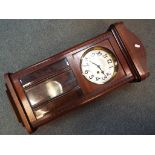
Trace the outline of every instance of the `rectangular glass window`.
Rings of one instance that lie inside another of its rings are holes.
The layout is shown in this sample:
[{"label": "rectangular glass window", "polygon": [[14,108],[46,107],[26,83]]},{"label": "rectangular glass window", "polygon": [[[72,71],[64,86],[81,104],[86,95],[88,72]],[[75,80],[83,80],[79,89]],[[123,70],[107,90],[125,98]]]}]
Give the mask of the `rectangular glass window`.
[{"label": "rectangular glass window", "polygon": [[69,66],[69,64],[67,60],[65,59],[63,59],[57,62],[46,66],[36,71],[24,76],[20,79],[20,81],[23,87],[25,88],[29,86],[35,82],[43,79],[46,77],[50,76],[54,76],[58,74],[66,68],[70,67]]},{"label": "rectangular glass window", "polygon": [[69,91],[75,87],[77,86],[76,80],[72,71],[70,70],[67,71],[52,78],[42,82],[36,85],[26,89],[25,90],[27,97],[32,107],[35,107],[39,105],[44,103],[45,102],[55,98],[56,97],[61,95]]}]

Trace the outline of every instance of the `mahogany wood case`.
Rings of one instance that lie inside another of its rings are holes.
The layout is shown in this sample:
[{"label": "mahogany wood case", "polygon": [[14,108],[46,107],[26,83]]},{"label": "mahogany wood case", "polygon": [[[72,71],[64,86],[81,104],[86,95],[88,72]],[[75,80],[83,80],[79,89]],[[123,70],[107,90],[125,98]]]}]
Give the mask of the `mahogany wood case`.
[{"label": "mahogany wood case", "polygon": [[[6,84],[6,91],[14,109],[16,113],[18,119],[23,125],[27,130],[30,134],[34,131],[40,126],[61,115],[73,109],[90,102],[99,97],[113,90],[118,87],[130,82],[138,82],[143,80],[149,75],[146,63],[146,56],[144,47],[140,40],[132,33],[128,30],[122,22],[118,23],[112,24],[106,32],[98,36],[87,41],[62,52],[50,57],[49,58],[31,66],[21,70],[14,73],[6,73],[4,76]],[[103,84],[96,84],[91,82],[84,77],[81,71],[81,59],[83,54],[94,47],[98,47],[107,49],[111,51],[116,58],[118,63],[117,74],[109,81]],[[56,94],[52,97],[49,96],[46,89],[47,87],[53,89],[49,91],[56,92]]]}]

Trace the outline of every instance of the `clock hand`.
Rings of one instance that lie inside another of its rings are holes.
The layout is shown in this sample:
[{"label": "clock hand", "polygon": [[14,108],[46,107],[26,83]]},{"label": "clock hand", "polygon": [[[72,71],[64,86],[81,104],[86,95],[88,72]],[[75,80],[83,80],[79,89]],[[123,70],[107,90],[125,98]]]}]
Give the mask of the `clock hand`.
[{"label": "clock hand", "polygon": [[104,73],[105,72],[101,69],[100,65],[98,65],[95,63],[89,60],[89,62],[90,62],[98,67],[101,71],[101,73],[105,75],[106,76]]},{"label": "clock hand", "polygon": [[104,72],[98,64],[97,67],[102,71],[100,72],[106,76]]},{"label": "clock hand", "polygon": [[95,63],[89,60],[89,62],[90,62],[98,67],[99,66]]}]

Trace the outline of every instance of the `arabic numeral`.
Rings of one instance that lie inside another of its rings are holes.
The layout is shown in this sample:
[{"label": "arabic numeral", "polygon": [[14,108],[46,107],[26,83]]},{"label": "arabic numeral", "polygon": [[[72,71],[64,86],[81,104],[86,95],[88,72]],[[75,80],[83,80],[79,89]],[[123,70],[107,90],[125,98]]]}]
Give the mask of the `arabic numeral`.
[{"label": "arabic numeral", "polygon": [[85,70],[85,74],[88,74],[89,71],[87,70]]},{"label": "arabic numeral", "polygon": [[100,51],[96,54],[99,56],[102,56],[102,53]]},{"label": "arabic numeral", "polygon": [[106,73],[107,76],[111,75],[111,73]]},{"label": "arabic numeral", "polygon": [[97,81],[101,78],[98,77],[96,77],[96,81]]},{"label": "arabic numeral", "polygon": [[93,75],[92,75],[88,77],[90,78],[88,79],[91,79],[95,76]]},{"label": "arabic numeral", "polygon": [[107,60],[108,64],[112,63],[112,59],[109,59]]},{"label": "arabic numeral", "polygon": [[108,77],[106,76],[105,76],[101,78],[103,79],[101,80],[104,80]]},{"label": "arabic numeral", "polygon": [[89,66],[89,64],[87,63],[82,65],[85,67]]},{"label": "arabic numeral", "polygon": [[109,69],[113,68],[115,66],[110,66]]},{"label": "arabic numeral", "polygon": [[95,53],[92,53],[92,57],[96,56],[95,55]]},{"label": "arabic numeral", "polygon": [[104,58],[108,58],[106,57],[109,55],[105,54],[103,56]]}]

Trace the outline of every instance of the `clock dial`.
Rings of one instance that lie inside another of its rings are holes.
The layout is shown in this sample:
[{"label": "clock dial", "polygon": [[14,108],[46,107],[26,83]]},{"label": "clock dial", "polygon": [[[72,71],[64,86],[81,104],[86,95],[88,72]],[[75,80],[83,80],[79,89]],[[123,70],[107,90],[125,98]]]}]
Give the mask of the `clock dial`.
[{"label": "clock dial", "polygon": [[115,56],[114,55],[111,51],[105,48],[99,47],[94,47],[85,52],[81,59],[81,69],[82,73],[87,80],[96,84],[103,84],[107,82],[113,78],[116,74],[117,73],[118,63]]}]

